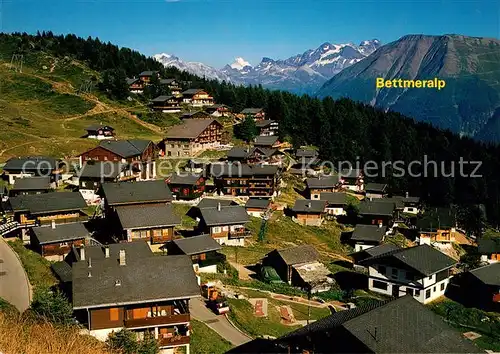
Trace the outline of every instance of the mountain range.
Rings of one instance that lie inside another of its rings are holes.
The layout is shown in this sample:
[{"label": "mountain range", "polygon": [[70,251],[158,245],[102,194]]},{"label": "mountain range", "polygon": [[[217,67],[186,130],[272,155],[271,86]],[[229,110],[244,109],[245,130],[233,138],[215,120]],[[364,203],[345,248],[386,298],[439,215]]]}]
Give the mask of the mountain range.
[{"label": "mountain range", "polygon": [[262,85],[267,88],[285,90],[296,93],[314,93],[329,79],[347,67],[360,61],[375,51],[382,44],[376,39],[363,41],[358,46],[351,43],[343,44],[334,44],[326,42],[317,48],[308,50],[302,53],[283,60],[276,60],[265,57],[255,67],[241,57],[237,57],[233,63],[225,66],[220,70],[199,62],[186,62],[173,55],[163,53],[155,55],[154,58],[166,66],[173,66],[199,76],[220,80],[225,80],[236,84],[251,85]]},{"label": "mountain range", "polygon": [[[383,46],[368,57],[345,69],[324,84],[317,94],[320,98],[328,96],[335,98],[346,97],[389,110],[396,111],[421,121],[429,122],[436,126],[485,141],[500,141],[500,40],[496,39],[449,35],[434,36],[426,35],[407,35],[398,40]],[[425,88],[376,88],[376,78],[393,79],[429,79],[438,78],[446,81],[445,89],[440,90]]]}]

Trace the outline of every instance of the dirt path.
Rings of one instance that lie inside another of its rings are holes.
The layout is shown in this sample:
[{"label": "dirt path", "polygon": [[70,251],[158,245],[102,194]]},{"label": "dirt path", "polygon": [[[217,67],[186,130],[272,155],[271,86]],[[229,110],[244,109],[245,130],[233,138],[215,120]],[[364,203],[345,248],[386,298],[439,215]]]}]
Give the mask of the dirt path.
[{"label": "dirt path", "polygon": [[229,261],[230,265],[233,266],[238,272],[240,281],[241,280],[252,280],[251,275],[255,275],[255,272],[253,272],[247,269],[244,265],[238,263],[232,262],[234,261]]}]

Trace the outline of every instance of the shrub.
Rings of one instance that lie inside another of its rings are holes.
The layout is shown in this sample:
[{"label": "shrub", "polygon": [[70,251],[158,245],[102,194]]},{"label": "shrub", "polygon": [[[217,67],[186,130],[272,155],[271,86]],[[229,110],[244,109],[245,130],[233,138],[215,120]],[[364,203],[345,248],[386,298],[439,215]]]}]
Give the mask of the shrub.
[{"label": "shrub", "polygon": [[71,305],[64,295],[59,291],[52,291],[48,289],[37,289],[35,292],[33,301],[31,305],[32,311],[37,315],[55,324],[68,324],[72,323],[72,317],[73,311]]},{"label": "shrub", "polygon": [[110,334],[107,342],[110,347],[115,350],[120,350],[124,354],[155,354],[159,352],[159,346],[157,341],[152,335],[146,334],[143,340],[139,341],[136,336],[134,332],[124,329],[117,332]]}]

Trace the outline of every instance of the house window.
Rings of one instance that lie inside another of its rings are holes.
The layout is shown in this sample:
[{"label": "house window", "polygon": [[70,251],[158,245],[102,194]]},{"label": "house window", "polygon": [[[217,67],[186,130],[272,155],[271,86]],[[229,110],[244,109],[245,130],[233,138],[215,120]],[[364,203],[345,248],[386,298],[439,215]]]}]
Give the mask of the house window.
[{"label": "house window", "polygon": [[213,227],[212,230],[213,233],[220,233],[221,231],[221,227]]},{"label": "house window", "polygon": [[433,293],[436,292],[436,286],[434,286],[432,291]]},{"label": "house window", "polygon": [[418,290],[416,289],[414,293],[414,296],[419,297],[420,295],[420,290]]},{"label": "house window", "polygon": [[414,290],[411,288],[407,288],[406,291],[408,295],[413,296],[414,294]]},{"label": "house window", "polygon": [[119,308],[110,308],[109,311],[110,321],[118,321],[119,319]]},{"label": "house window", "polygon": [[206,260],[206,254],[204,253],[200,255],[199,258],[201,260]]},{"label": "house window", "polygon": [[440,288],[441,291],[443,291],[445,287],[445,283],[443,283],[445,282],[441,283]]},{"label": "house window", "polygon": [[429,290],[426,290],[425,294],[425,298],[428,299],[431,295],[431,289],[427,289]]},{"label": "house window", "polygon": [[386,290],[388,286],[387,283],[380,281],[374,280],[373,283],[373,287],[377,289]]},{"label": "house window", "polygon": [[62,242],[58,245],[60,245],[60,247],[67,247],[68,246],[68,242]]},{"label": "house window", "polygon": [[398,269],[394,268],[392,268],[392,272],[391,272],[392,274],[390,275],[394,278],[397,278],[398,276]]},{"label": "house window", "polygon": [[378,268],[379,273],[384,274],[385,276],[386,272],[386,267],[381,265],[379,265]]}]

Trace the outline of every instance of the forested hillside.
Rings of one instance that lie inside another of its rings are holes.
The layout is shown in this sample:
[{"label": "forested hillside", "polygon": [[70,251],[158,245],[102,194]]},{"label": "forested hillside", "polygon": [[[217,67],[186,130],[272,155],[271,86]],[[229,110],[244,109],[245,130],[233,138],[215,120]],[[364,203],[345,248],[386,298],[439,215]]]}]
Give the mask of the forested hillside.
[{"label": "forested hillside", "polygon": [[[461,157],[466,161],[483,161],[482,166],[478,172],[483,178],[455,177],[436,177],[416,178],[408,176],[398,178],[387,176],[392,191],[403,192],[407,191],[415,195],[420,195],[433,204],[463,203],[476,204],[485,204],[489,219],[496,226],[500,220],[500,178],[496,175],[500,168],[500,148],[495,145],[487,145],[444,131],[436,129],[425,123],[417,123],[397,113],[381,111],[346,99],[336,100],[326,98],[322,100],[306,96],[298,96],[283,92],[266,90],[260,87],[238,87],[223,82],[211,81],[169,68],[165,69],[161,64],[134,51],[90,38],[86,40],[73,35],[55,36],[50,32],[31,36],[26,34],[0,35],[0,48],[3,60],[10,59],[13,53],[30,53],[43,51],[59,57],[70,57],[86,63],[89,68],[101,74],[105,72],[116,79],[118,87],[122,79],[136,75],[144,70],[159,70],[163,77],[173,77],[185,81],[192,81],[190,86],[206,89],[212,94],[217,102],[227,104],[237,111],[245,107],[265,107],[270,118],[280,120],[280,136],[289,140],[296,146],[307,144],[319,146],[322,158],[335,162],[347,160],[355,163],[358,158],[360,162],[372,161],[404,161],[407,165],[412,161],[434,160],[447,162],[445,173],[450,173],[451,162],[455,161],[455,173],[459,173],[458,161]],[[475,167],[466,165],[465,172],[471,172]],[[414,173],[422,169],[414,166]]]}]

